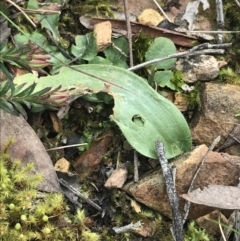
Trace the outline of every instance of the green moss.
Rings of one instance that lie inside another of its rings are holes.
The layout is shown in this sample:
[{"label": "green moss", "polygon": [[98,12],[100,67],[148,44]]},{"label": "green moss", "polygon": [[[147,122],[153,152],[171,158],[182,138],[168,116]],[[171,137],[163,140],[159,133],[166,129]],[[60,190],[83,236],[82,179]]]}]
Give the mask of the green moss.
[{"label": "green moss", "polygon": [[79,1],[73,0],[70,9],[75,13],[77,13],[81,15],[85,14],[86,15],[95,15],[101,17],[103,17],[114,18],[114,14],[111,8],[111,5],[109,4],[115,4],[118,2],[111,0],[87,0],[79,4]]},{"label": "green moss", "polygon": [[229,84],[240,85],[240,78],[239,74],[238,74],[231,68],[223,68],[225,69],[221,69],[220,74],[220,76],[221,80]]},{"label": "green moss", "polygon": [[197,84],[193,87],[195,88],[190,92],[184,93],[183,95],[184,97],[187,101],[189,105],[189,109],[191,110],[197,108],[199,109],[197,110],[200,110],[202,105],[201,106],[200,91],[199,87]]},{"label": "green moss", "polygon": [[190,222],[187,229],[185,233],[185,236],[184,240],[187,241],[213,241],[213,237],[206,233],[206,231],[198,227],[195,222]]},{"label": "green moss", "polygon": [[84,222],[86,218],[83,210],[78,210],[75,216],[70,213],[62,195],[59,193],[44,194],[44,198],[38,198],[37,186],[42,179],[42,175],[30,175],[30,174],[34,167],[32,163],[23,166],[20,160],[13,160],[7,152],[9,144],[8,143],[0,154],[0,193],[0,239],[3,241],[30,240],[50,240],[55,241],[64,240],[72,240],[95,241],[100,239],[99,235],[90,231],[85,229]]}]

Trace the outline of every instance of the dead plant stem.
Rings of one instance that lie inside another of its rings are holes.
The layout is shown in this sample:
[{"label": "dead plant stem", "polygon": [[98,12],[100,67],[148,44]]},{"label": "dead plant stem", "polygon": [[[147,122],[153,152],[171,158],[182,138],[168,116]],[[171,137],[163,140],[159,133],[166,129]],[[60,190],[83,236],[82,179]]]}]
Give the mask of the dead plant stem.
[{"label": "dead plant stem", "polygon": [[132,42],[132,33],[130,19],[129,17],[129,13],[128,0],[123,0],[124,4],[124,8],[126,21],[127,29],[127,35],[129,46],[129,51],[130,67],[134,66],[133,65],[133,59]]},{"label": "dead plant stem", "polygon": [[29,17],[23,10],[22,8],[17,5],[17,4],[10,0],[4,0],[14,6],[15,8],[19,10],[30,23],[35,29],[36,27],[36,25],[34,23]]},{"label": "dead plant stem", "polygon": [[[201,168],[205,161],[208,155],[214,148],[218,143],[220,140],[220,136],[218,136],[218,137],[214,139],[213,143],[211,145],[208,149],[201,161],[192,179],[189,187],[188,192],[189,194],[192,191],[196,178],[198,175],[201,169]],[[189,201],[187,201],[184,207],[185,213],[183,220],[183,224],[184,224],[188,216],[190,208],[191,202]]]}]

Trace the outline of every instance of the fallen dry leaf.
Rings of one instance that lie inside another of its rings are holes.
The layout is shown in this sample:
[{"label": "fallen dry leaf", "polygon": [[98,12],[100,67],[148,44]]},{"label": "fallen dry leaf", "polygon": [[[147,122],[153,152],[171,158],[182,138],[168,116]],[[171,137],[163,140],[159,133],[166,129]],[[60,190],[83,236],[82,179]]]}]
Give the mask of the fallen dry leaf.
[{"label": "fallen dry leaf", "polygon": [[103,133],[90,147],[87,151],[86,151],[78,158],[77,159],[73,165],[75,169],[75,170],[80,176],[82,178],[89,176],[92,172],[96,170],[96,169],[103,157],[105,155],[112,144],[112,142],[114,134],[112,130],[110,129]]},{"label": "fallen dry leaf", "polygon": [[231,210],[240,209],[240,188],[232,186],[212,185],[208,185],[210,186],[206,187],[202,190],[199,188],[193,191],[188,194],[185,194],[181,195],[181,197],[193,203],[214,207],[222,209],[229,209]]},{"label": "fallen dry leaf", "polygon": [[59,119],[56,113],[57,112],[50,112],[50,118],[52,123],[52,127],[54,132],[58,133],[62,131],[62,124]]}]

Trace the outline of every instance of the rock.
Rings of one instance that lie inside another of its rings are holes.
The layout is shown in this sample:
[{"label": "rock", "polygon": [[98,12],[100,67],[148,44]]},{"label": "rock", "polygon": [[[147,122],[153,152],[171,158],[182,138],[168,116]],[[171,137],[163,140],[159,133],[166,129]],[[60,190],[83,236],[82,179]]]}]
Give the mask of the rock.
[{"label": "rock", "polygon": [[164,19],[158,12],[152,9],[145,9],[138,17],[139,24],[140,23],[144,25],[153,26],[158,26]]},{"label": "rock", "polygon": [[[198,145],[201,144],[211,145],[212,141],[218,136],[221,135],[222,140],[220,142],[217,147],[219,148],[224,142],[234,127],[234,123],[240,123],[239,117],[235,117],[235,111],[240,109],[240,86],[224,84],[216,83],[204,83],[201,92],[201,98],[202,108],[196,115],[193,119],[190,125],[194,144]],[[229,153],[235,155],[239,154],[240,150],[240,146],[238,143],[238,149]]]},{"label": "rock", "polygon": [[111,175],[107,180],[104,185],[105,187],[110,189],[113,188],[122,188],[122,187],[124,184],[127,178],[128,171],[127,170],[122,168],[117,168],[119,169],[114,170]]},{"label": "rock", "polygon": [[155,221],[146,219],[146,217],[144,220],[144,217],[141,221],[141,223],[142,225],[138,228],[132,230],[132,232],[133,232],[143,237],[152,237],[154,234],[157,228],[157,225]]},{"label": "rock", "polygon": [[215,57],[208,55],[200,55],[198,56],[191,56],[186,58],[182,58],[177,61],[176,64],[176,69],[182,71],[182,76],[185,82],[188,83],[193,83],[199,80],[200,81],[207,81],[212,80],[218,76],[219,74],[219,68],[227,64],[225,63],[224,65],[223,61],[218,61]]},{"label": "rock", "polygon": [[184,112],[188,110],[188,106],[189,104],[182,94],[178,93],[175,93],[175,97],[174,102],[173,102],[176,107],[182,112]]},{"label": "rock", "polygon": [[111,45],[112,29],[111,22],[107,21],[100,23],[94,25],[94,30],[95,38],[97,43],[98,49],[98,51],[102,51],[107,48],[107,47]]},{"label": "rock", "polygon": [[207,233],[212,235],[215,236],[221,236],[221,231],[220,233],[219,225],[217,225],[211,220],[216,220],[214,221],[218,222],[218,217],[220,214],[220,223],[227,226],[228,225],[228,221],[224,215],[219,212],[219,210],[214,210],[214,211],[204,216],[198,218],[196,221],[201,228],[205,230],[206,230]]},{"label": "rock", "polygon": [[8,152],[11,158],[21,160],[22,164],[25,165],[29,163],[33,163],[34,165],[33,175],[40,174],[43,176],[43,180],[38,186],[38,190],[48,192],[61,192],[59,182],[51,160],[46,150],[38,137],[32,128],[22,116],[17,117],[10,114],[0,109],[0,151],[3,151],[4,147],[11,137],[15,142],[9,147]]},{"label": "rock", "polygon": [[[136,200],[157,211],[171,218],[171,212],[168,198],[166,193],[164,180],[163,179],[161,169],[154,169],[154,171],[145,174],[137,183],[131,182],[123,186],[123,190],[133,196]],[[217,152],[210,152],[207,157],[195,181],[194,189],[200,188],[212,184],[232,186],[236,186],[238,182],[238,169],[228,162]],[[198,166],[206,152],[208,148],[204,145],[200,145],[190,152],[183,155],[171,163],[171,165],[175,165],[177,169],[176,184],[177,194],[180,195],[187,192],[191,181],[196,171]],[[195,219],[207,214],[215,209],[215,208],[202,205],[192,204],[190,210],[188,218],[191,219]],[[225,155],[233,161],[240,161],[240,157],[227,155]],[[181,212],[184,214],[183,207],[185,203],[184,199],[180,199]]]},{"label": "rock", "polygon": [[61,158],[55,163],[54,168],[55,170],[60,172],[67,173],[69,172],[70,163],[64,158]]}]

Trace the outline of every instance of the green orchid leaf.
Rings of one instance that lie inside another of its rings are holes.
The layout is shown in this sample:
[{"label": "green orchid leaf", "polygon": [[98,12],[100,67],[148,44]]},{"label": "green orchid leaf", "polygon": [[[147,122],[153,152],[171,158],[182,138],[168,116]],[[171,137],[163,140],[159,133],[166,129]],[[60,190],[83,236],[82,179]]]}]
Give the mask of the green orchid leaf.
[{"label": "green orchid leaf", "polygon": [[84,60],[90,61],[94,59],[96,56],[98,52],[98,50],[96,40],[93,33],[89,33],[83,36],[81,35],[76,36],[75,40],[76,44],[75,46],[73,45],[71,49],[71,51],[74,56]]},{"label": "green orchid leaf", "polygon": [[[146,61],[148,61],[159,58],[168,56],[176,53],[176,48],[173,42],[170,40],[166,38],[162,37],[157,37],[159,38],[155,38],[154,40],[149,47],[149,48],[146,53],[145,56]],[[162,69],[164,70],[171,69],[174,65],[176,61],[176,58],[173,58],[166,60],[155,63],[151,65],[150,65],[152,69]]]},{"label": "green orchid leaf", "polygon": [[[127,70],[113,66],[101,65],[89,65],[72,66],[74,69],[63,67],[57,75],[38,78],[32,74],[23,75],[15,78],[14,84],[21,84],[27,82],[29,86],[36,81],[37,85],[34,91],[38,91],[48,87],[57,88],[60,84],[63,89],[68,89],[69,96],[82,96],[88,93],[94,93],[105,92],[112,96],[114,100],[114,106],[113,113],[110,117],[119,127],[128,141],[137,151],[146,156],[152,158],[157,158],[155,147],[155,142],[158,140],[163,141],[167,158],[172,158],[182,153],[190,150],[191,146],[191,132],[185,119],[175,105],[152,89],[144,79]],[[100,80],[91,76],[81,73],[77,69],[106,80],[107,81]]]},{"label": "green orchid leaf", "polygon": [[[43,28],[45,28],[51,31],[52,34],[54,39],[58,41],[60,38],[60,36],[58,30],[58,23],[60,14],[35,14],[35,16],[38,20],[42,27]],[[33,9],[40,10],[40,8],[37,0],[29,0],[28,2],[27,9]]]},{"label": "green orchid leaf", "polygon": [[159,86],[165,88],[163,87],[167,87],[173,90],[176,90],[177,89],[175,85],[171,81],[171,80],[174,76],[172,71],[168,70],[164,70],[166,71],[157,71],[154,75],[154,80]]},{"label": "green orchid leaf", "polygon": [[113,65],[113,63],[107,59],[100,56],[96,56],[95,58],[90,61],[89,60],[89,64],[96,64],[109,65]]},{"label": "green orchid leaf", "polygon": [[129,50],[128,47],[128,42],[125,37],[120,37],[112,40],[113,45],[111,46],[110,46],[103,51],[107,59],[115,66],[121,67],[126,69],[128,66],[126,62]]}]

